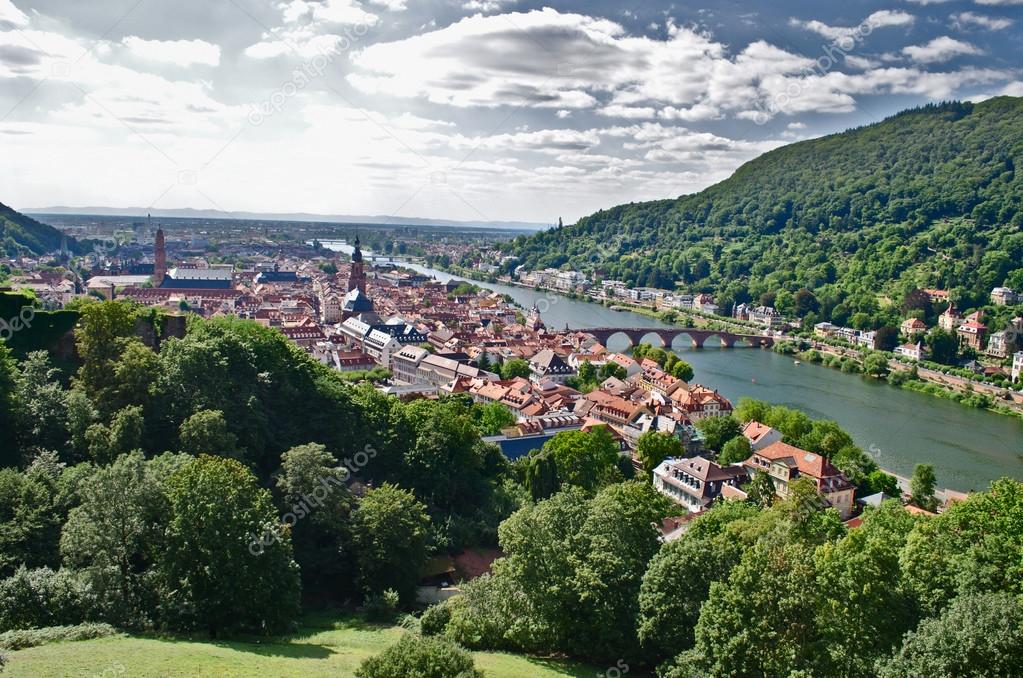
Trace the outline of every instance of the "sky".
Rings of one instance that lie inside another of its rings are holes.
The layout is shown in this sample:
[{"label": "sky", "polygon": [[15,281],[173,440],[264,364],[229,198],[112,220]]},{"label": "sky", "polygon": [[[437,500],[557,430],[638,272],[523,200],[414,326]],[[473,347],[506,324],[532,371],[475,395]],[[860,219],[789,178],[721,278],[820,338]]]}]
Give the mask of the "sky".
[{"label": "sky", "polygon": [[381,215],[487,221],[567,222],[616,204],[690,194],[725,178],[744,162],[778,146],[874,122],[905,108],[953,98],[977,100],[1001,94],[1023,96],[1023,0],[942,0],[730,2],[450,0],[0,0],[0,201],[20,209],[62,205]]}]

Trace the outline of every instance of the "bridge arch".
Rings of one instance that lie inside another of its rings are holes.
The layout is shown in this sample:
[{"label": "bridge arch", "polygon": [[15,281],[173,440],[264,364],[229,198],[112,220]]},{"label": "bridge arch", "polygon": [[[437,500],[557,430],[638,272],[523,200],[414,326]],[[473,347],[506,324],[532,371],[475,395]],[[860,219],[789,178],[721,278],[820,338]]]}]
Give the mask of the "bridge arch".
[{"label": "bridge arch", "polygon": [[590,334],[606,348],[611,340],[621,336],[629,342],[630,348],[645,342],[654,345],[654,341],[646,341],[652,333],[660,343],[660,347],[667,349],[674,349],[679,336],[686,335],[693,348],[702,348],[707,340],[713,338],[711,345],[724,348],[747,347],[771,347],[774,342],[773,338],[756,335],[737,334],[722,330],[712,330],[697,328],[595,328],[587,330],[581,330]]}]

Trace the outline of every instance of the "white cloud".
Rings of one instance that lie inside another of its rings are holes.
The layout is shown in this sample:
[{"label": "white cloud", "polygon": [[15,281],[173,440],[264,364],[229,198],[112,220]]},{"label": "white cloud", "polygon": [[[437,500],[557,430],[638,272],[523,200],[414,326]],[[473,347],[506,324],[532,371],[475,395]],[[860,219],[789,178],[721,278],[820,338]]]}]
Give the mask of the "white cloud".
[{"label": "white cloud", "polygon": [[283,3],[281,7],[285,23],[307,22],[333,24],[347,24],[351,25],[362,24],[373,25],[379,17],[364,10],[359,3],[352,0],[326,0],[319,2],[312,0],[290,0],[290,2]]},{"label": "white cloud", "polygon": [[[333,56],[363,42],[368,30],[379,23],[379,17],[375,14],[365,11],[357,0],[290,0],[278,6],[282,13],[283,25],[274,28],[264,35],[260,42],[249,46],[244,51],[245,55],[257,59],[268,59],[292,53],[303,59],[308,60],[318,56]],[[401,10],[405,4],[399,0],[381,0],[376,3],[393,11]]]},{"label": "white cloud", "polygon": [[965,28],[976,27],[993,31],[1005,29],[1014,23],[1011,19],[1000,17],[991,17],[970,12],[961,12],[950,17],[955,27],[960,28]]},{"label": "white cloud", "polygon": [[[920,69],[883,69],[874,77],[879,61],[853,56],[846,63],[863,72],[858,80],[823,67],[816,61],[758,39],[735,53],[708,35],[668,22],[668,39],[629,35],[622,26],[607,20],[575,14],[564,14],[548,8],[509,15],[468,17],[446,27],[394,42],[376,43],[352,55],[355,70],[347,76],[349,83],[366,93],[416,99],[457,107],[485,107],[520,106],[561,110],[590,109],[603,116],[693,121],[718,119],[728,116],[761,122],[776,115],[809,112],[849,112],[856,109],[856,94],[948,91],[948,83],[991,82],[997,76],[968,69],[960,73],[929,73]],[[950,52],[969,53],[974,47],[946,37],[927,45],[907,48],[905,54],[922,64],[943,61]],[[915,19],[908,13],[885,10],[869,15],[863,22],[868,27],[909,25]],[[854,29],[828,27],[827,34],[846,37]]]},{"label": "white cloud", "polygon": [[28,25],[28,17],[20,10],[15,6],[11,0],[0,0],[0,28],[4,28],[7,25],[17,27],[22,27]]},{"label": "white cloud", "polygon": [[886,27],[911,25],[916,20],[913,15],[902,11],[890,10],[881,10],[873,13],[864,19],[859,26],[847,27],[830,26],[818,20],[803,21],[794,18],[790,19],[790,24],[816,33],[833,41],[859,37],[861,39],[870,34],[873,30]]},{"label": "white cloud", "polygon": [[1012,6],[1023,5],[1023,0],[975,0],[976,3],[980,5],[993,6]]},{"label": "white cloud", "polygon": [[657,111],[651,107],[641,107],[629,106],[618,104],[610,104],[598,110],[598,114],[607,117],[616,117],[630,119],[649,119],[653,118],[657,115]]},{"label": "white cloud", "polygon": [[503,9],[505,5],[513,4],[518,0],[468,0],[462,3],[462,8],[467,11],[488,13],[497,11]]},{"label": "white cloud", "polygon": [[407,10],[406,0],[369,0],[370,4],[383,7],[389,11],[395,12]]},{"label": "white cloud", "polygon": [[857,56],[848,53],[844,58],[845,63],[851,67],[860,70],[867,70],[873,68],[875,68],[880,65],[878,61],[869,58]]},{"label": "white cloud", "polygon": [[221,53],[220,47],[202,40],[178,40],[174,41],[146,40],[133,35],[123,38],[122,43],[130,52],[139,57],[148,60],[185,66],[200,64],[215,66],[219,64]]},{"label": "white cloud", "polygon": [[976,55],[984,53],[980,49],[968,43],[947,36],[943,36],[934,39],[924,45],[908,46],[902,49],[902,53],[914,61],[920,63],[940,63],[962,55]]}]

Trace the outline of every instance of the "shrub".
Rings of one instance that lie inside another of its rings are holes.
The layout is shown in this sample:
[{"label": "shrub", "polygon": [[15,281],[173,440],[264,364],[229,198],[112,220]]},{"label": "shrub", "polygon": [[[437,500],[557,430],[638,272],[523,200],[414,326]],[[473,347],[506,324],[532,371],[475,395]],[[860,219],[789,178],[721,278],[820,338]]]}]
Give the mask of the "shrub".
[{"label": "shrub", "polygon": [[428,636],[440,635],[444,633],[446,627],[452,616],[451,609],[446,603],[441,603],[430,606],[423,614],[420,621],[420,628],[423,635]]},{"label": "shrub", "polygon": [[119,635],[119,631],[109,624],[101,623],[84,623],[79,625],[67,626],[55,626],[43,628],[10,631],[0,634],[0,648],[11,651],[23,649],[54,642],[86,640]]},{"label": "shrub", "polygon": [[365,607],[366,616],[369,621],[379,623],[392,623],[396,616],[400,603],[399,594],[393,589],[387,589],[382,594],[371,596],[367,601]]},{"label": "shrub", "polygon": [[438,638],[425,638],[409,634],[380,654],[364,661],[356,671],[357,678],[407,678],[412,675],[418,678],[484,678],[484,674],[475,668],[473,660],[470,654],[451,642]]},{"label": "shrub", "polygon": [[0,631],[4,631],[80,623],[86,618],[91,608],[91,594],[80,578],[68,570],[55,571],[48,568],[28,569],[22,566],[9,578],[0,582]]}]

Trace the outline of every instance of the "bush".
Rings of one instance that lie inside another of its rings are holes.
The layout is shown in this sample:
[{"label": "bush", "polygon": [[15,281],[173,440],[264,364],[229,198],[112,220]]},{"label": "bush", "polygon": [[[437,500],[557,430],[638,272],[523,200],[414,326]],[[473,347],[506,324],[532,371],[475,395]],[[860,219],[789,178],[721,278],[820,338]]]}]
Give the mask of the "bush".
[{"label": "bush", "polygon": [[484,678],[484,674],[475,668],[473,660],[470,654],[451,642],[438,638],[425,638],[409,634],[377,656],[365,660],[356,671],[357,678],[407,678],[411,676],[418,678]]},{"label": "bush", "polygon": [[379,623],[392,623],[396,617],[400,602],[399,595],[394,589],[387,589],[382,594],[371,596],[367,601],[365,607],[366,616],[369,621]]},{"label": "bush", "polygon": [[85,623],[71,626],[54,626],[45,628],[18,630],[10,631],[0,634],[0,648],[11,651],[23,649],[54,642],[86,640],[119,635],[119,631],[109,624],[101,623]]},{"label": "bush", "polygon": [[452,616],[451,609],[446,603],[438,603],[428,608],[423,614],[420,621],[420,625],[421,633],[426,636],[431,636],[440,635],[444,633],[446,627]]},{"label": "bush", "polygon": [[90,591],[75,574],[67,570],[54,571],[48,568],[28,569],[22,566],[9,578],[0,582],[0,631],[37,628],[79,623],[85,620],[92,606]]}]

